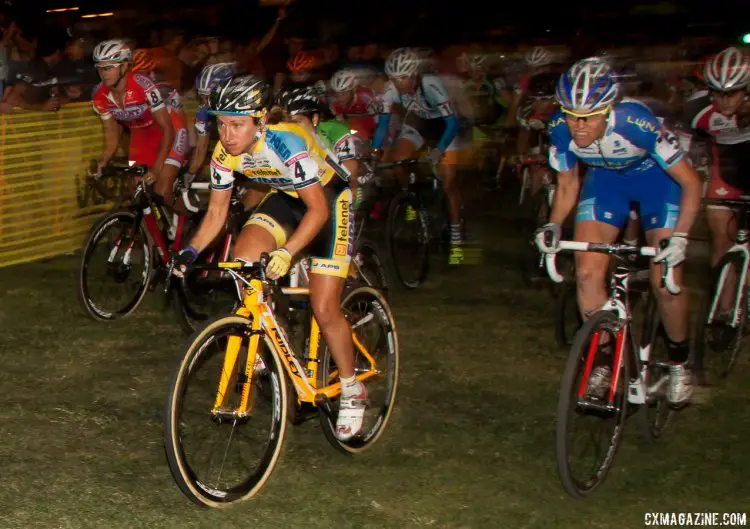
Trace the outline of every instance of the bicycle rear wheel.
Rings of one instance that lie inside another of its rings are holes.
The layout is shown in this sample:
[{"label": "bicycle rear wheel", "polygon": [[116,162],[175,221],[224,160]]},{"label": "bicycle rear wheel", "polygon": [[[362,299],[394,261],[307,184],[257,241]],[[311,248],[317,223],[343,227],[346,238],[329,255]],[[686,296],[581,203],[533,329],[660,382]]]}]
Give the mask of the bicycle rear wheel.
[{"label": "bicycle rear wheel", "polygon": [[387,219],[386,237],[393,267],[396,276],[403,286],[409,289],[414,289],[423,283],[427,276],[430,258],[430,237],[428,216],[426,211],[414,193],[405,191],[398,194],[391,202]]},{"label": "bicycle rear wheel", "polygon": [[[335,427],[338,410],[338,400],[331,401],[331,416],[322,409],[319,410],[321,425],[327,440],[337,449],[348,454],[359,453],[371,447],[380,437],[388,423],[392,413],[398,384],[399,350],[395,323],[386,300],[379,292],[369,287],[359,287],[347,294],[342,302],[342,310],[359,341],[375,361],[376,375],[365,382],[367,388],[370,404],[366,412],[363,426],[359,434],[347,441],[340,441],[335,434]],[[320,349],[320,367],[318,373],[318,388],[337,382],[338,370],[327,346],[321,342]],[[358,376],[370,370],[370,364],[355,344],[355,372]]]},{"label": "bicycle rear wheel", "polygon": [[[712,271],[710,286],[702,302],[697,324],[694,362],[696,375],[701,385],[710,385],[718,383],[725,379],[736,362],[747,323],[748,290],[746,286],[738,286],[739,277],[744,267],[744,254],[737,252],[729,252],[721,258]],[[739,296],[738,315],[733,311]],[[738,323],[733,323],[736,318]],[[721,310],[726,307],[726,311]]]},{"label": "bicycle rear wheel", "polygon": [[[612,466],[613,461],[620,443],[627,414],[629,357],[623,359],[612,400],[608,399],[609,385],[593,384],[594,379],[586,371],[594,367],[610,367],[610,374],[614,373],[614,354],[601,344],[606,335],[610,346],[615,345],[618,332],[625,332],[616,314],[608,311],[598,311],[591,316],[576,335],[561,382],[557,412],[556,435],[556,449],[557,469],[563,487],[571,496],[579,498],[587,496],[602,484]],[[575,430],[579,423],[587,422],[588,430],[579,435]],[[578,466],[574,460],[580,455],[583,459],[590,455],[590,460]],[[600,440],[606,442],[605,446],[597,446]],[[624,351],[624,355],[631,353]]]},{"label": "bicycle rear wheel", "polygon": [[[277,356],[260,343],[252,371],[247,373],[248,346],[251,330],[251,320],[237,316],[228,316],[213,321],[191,338],[171,382],[167,401],[164,440],[168,463],[175,481],[186,496],[201,506],[224,507],[250,499],[261,489],[271,475],[280,455],[285,433],[288,396],[282,367]],[[250,412],[241,417],[237,411],[243,392],[249,392]],[[219,382],[227,379],[228,394],[222,395],[220,404],[215,411]],[[237,354],[235,362],[225,360],[232,350]],[[233,444],[237,449],[236,454],[229,454]]]},{"label": "bicycle rear wheel", "polygon": [[[153,271],[153,246],[141,223],[136,223],[137,216],[135,212],[128,210],[120,210],[106,215],[93,226],[84,247],[77,274],[79,302],[89,317],[99,321],[111,321],[132,313],[140,304],[148,290]],[[106,291],[113,290],[115,300],[107,299]]]}]

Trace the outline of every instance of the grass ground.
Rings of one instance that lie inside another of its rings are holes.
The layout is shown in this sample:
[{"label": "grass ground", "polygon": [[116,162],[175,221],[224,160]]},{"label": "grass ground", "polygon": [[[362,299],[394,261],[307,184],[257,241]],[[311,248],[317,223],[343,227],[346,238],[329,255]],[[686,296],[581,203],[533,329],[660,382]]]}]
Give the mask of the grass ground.
[{"label": "grass ground", "polygon": [[[630,424],[614,469],[602,489],[587,501],[572,500],[563,492],[555,472],[554,436],[557,390],[566,352],[556,349],[552,332],[553,306],[547,291],[521,288],[511,252],[500,251],[497,245],[486,250],[484,264],[451,273],[438,269],[424,289],[411,293],[395,292],[393,306],[400,334],[402,367],[397,407],[388,431],[370,454],[349,458],[334,451],[326,442],[315,420],[289,429],[281,461],[267,486],[255,500],[229,510],[213,511],[197,508],[180,493],[167,470],[162,443],[163,414],[167,385],[185,342],[173,317],[155,293],[130,318],[106,326],[86,319],[76,303],[75,256],[0,270],[0,393],[6,396],[0,411],[0,528],[223,528],[227,527],[476,528],[627,528],[644,526],[644,513],[656,511],[748,511],[750,506],[747,395],[750,364],[742,359],[725,386],[711,393],[709,401],[681,412],[661,443],[644,446]],[[484,232],[497,234],[491,218]]]}]

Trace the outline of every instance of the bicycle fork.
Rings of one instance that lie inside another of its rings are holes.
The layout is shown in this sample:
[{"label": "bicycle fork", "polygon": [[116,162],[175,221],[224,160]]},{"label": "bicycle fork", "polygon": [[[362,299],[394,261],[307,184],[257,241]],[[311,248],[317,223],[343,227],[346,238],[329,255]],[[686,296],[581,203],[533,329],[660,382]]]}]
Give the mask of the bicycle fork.
[{"label": "bicycle fork", "polygon": [[[738,233],[738,243],[728,250],[727,255],[734,253],[740,253],[742,260],[741,271],[737,279],[734,305],[732,308],[732,315],[731,328],[737,328],[740,324],[740,304],[742,300],[742,289],[745,288],[748,272],[748,263],[750,260],[750,252],[748,248],[748,233],[742,234]],[[725,265],[721,271],[708,316],[706,324],[710,324],[714,319],[719,309],[719,303],[723,290],[725,284],[728,278],[730,267]]]}]

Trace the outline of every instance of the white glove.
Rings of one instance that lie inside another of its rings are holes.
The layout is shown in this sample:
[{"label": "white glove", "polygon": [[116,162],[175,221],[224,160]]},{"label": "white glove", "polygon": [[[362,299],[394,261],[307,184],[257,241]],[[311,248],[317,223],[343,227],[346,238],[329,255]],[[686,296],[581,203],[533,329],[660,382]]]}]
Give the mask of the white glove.
[{"label": "white glove", "polygon": [[[540,252],[548,254],[557,252],[557,247],[561,237],[561,227],[559,224],[551,223],[547,223],[536,230],[534,238],[535,243]],[[547,245],[547,233],[551,234],[551,239]]]},{"label": "white glove", "polygon": [[674,267],[682,263],[686,257],[686,251],[688,243],[688,234],[680,232],[673,232],[669,240],[668,246],[662,250],[655,256],[654,261],[656,263],[664,261],[670,266]]}]

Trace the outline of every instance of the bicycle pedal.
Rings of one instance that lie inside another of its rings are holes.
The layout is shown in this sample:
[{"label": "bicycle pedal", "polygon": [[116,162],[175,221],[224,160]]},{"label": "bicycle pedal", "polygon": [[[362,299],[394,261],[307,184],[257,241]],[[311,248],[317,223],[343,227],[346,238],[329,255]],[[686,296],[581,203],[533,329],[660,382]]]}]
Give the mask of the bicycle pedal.
[{"label": "bicycle pedal", "polygon": [[323,411],[329,418],[333,418],[333,414],[331,406],[331,402],[328,396],[324,394],[316,394],[314,400],[315,405]]}]

